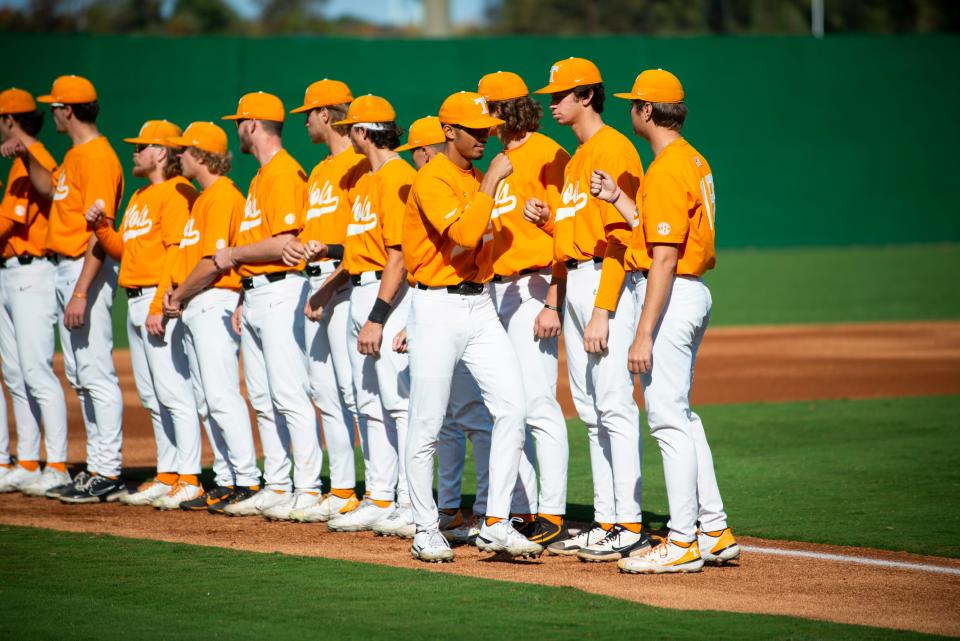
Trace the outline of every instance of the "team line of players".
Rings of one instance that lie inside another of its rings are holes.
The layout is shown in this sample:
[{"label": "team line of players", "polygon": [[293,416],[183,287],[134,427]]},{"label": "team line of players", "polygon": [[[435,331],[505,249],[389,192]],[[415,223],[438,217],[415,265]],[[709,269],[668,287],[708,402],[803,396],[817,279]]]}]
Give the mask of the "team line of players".
[{"label": "team line of players", "polygon": [[[571,128],[580,145],[573,156],[538,130],[543,111],[519,76],[505,71],[485,75],[476,92],[459,91],[445,99],[437,115],[415,121],[403,146],[394,108],[381,96],[354,97],[344,82],[326,79],[310,84],[300,107],[310,139],[331,152],[307,175],[281,144],[286,111],[278,97],[261,92],[244,95],[233,115],[241,148],[261,165],[244,197],[227,175],[232,167],[226,132],[211,122],[194,122],[184,130],[165,120],[149,120],[132,139],[134,174],[148,182],[131,195],[118,231],[114,224],[124,187],[120,162],[96,126],[98,106],[94,85],[80,76],[60,76],[47,96],[56,126],[74,143],[59,166],[36,138],[42,118],[30,93],[14,88],[0,94],[1,152],[14,159],[2,207],[5,250],[0,279],[0,356],[13,403],[18,439],[17,466],[11,466],[6,439],[0,443],[0,488],[81,504],[115,500],[129,504],[328,524],[331,531],[361,531],[412,538],[412,556],[430,562],[453,560],[452,541],[514,556],[575,555],[585,561],[616,561],[625,573],[690,572],[740,556],[728,525],[702,423],[688,405],[695,358],[709,319],[711,297],[700,276],[714,266],[714,187],[708,162],[680,134],[687,112],[680,80],[662,69],[641,72],[630,91],[614,95],[630,101],[633,130],[650,143],[655,159],[645,175],[634,145],[602,121],[605,98],[601,73],[588,59],[570,58],[553,64],[546,87],[554,120]],[[112,360],[111,306],[117,286],[126,290],[128,339],[137,391],[150,414],[157,447],[157,478],[130,492],[120,477],[122,399]],[[594,523],[576,533],[565,528],[568,443],[556,389],[560,332],[564,332],[573,403],[587,431],[594,489]],[[657,542],[642,529],[639,410],[633,398],[634,375],[642,384],[649,426],[662,451],[670,514],[669,535]],[[66,467],[66,411],[52,364],[54,325],[59,323],[67,380],[80,397],[87,438],[87,468],[71,479]],[[466,437],[473,441],[478,488],[471,515],[459,510]],[[239,353],[263,451],[263,476],[258,468],[250,417],[239,388]],[[201,487],[201,423],[214,455],[215,487]],[[360,435],[367,493],[355,495],[354,432]],[[504,147],[483,174],[475,166],[492,134]],[[320,492],[323,449],[329,457],[330,489]],[[40,471],[41,423],[48,456]],[[435,455],[438,460],[437,502],[432,494]],[[397,154],[409,149],[416,169]]]}]

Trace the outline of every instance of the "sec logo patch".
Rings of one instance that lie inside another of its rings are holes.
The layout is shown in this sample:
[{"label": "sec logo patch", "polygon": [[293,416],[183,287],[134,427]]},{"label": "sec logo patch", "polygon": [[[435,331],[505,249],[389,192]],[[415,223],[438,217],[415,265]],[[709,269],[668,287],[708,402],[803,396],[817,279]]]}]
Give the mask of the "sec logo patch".
[{"label": "sec logo patch", "polygon": [[288,213],[284,218],[284,222],[288,225],[293,225],[296,220],[296,216],[292,213]]},{"label": "sec logo patch", "polygon": [[220,238],[222,239],[217,239],[216,243],[215,244],[217,250],[222,249],[226,247],[226,243],[225,239]]},{"label": "sec logo patch", "polygon": [[670,234],[671,230],[671,226],[666,222],[662,222],[658,224],[657,229],[658,233],[662,236],[666,236]]}]

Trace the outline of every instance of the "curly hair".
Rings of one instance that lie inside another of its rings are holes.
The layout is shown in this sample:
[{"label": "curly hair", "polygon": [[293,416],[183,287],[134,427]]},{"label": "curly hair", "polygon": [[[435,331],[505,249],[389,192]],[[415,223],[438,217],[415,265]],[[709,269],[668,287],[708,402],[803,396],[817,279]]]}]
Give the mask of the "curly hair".
[{"label": "curly hair", "polygon": [[491,111],[496,110],[499,118],[505,121],[505,129],[511,134],[520,135],[530,132],[534,132],[539,130],[544,111],[541,104],[529,96],[520,97],[491,103]]},{"label": "curly hair", "polygon": [[583,99],[590,95],[591,90],[593,93],[590,105],[597,114],[602,114],[604,108],[605,98],[605,92],[603,83],[595,83],[597,84],[584,85],[576,87],[572,90],[575,96],[579,99]]},{"label": "curly hair", "polygon": [[224,154],[219,154],[203,150],[196,147],[190,147],[191,154],[212,173],[216,175],[226,175],[232,170],[232,154],[229,150]]},{"label": "curly hair", "polygon": [[[341,103],[343,104],[329,105],[325,107],[329,115],[330,123],[338,122],[346,118],[349,107],[349,103]],[[349,135],[350,125],[330,125],[338,135],[345,136]]]},{"label": "curly hair", "polygon": [[175,148],[165,147],[167,153],[162,170],[164,179],[169,179],[178,176],[182,174],[182,170],[180,150]]},{"label": "curly hair", "polygon": [[377,147],[382,149],[384,148],[392,150],[400,145],[404,130],[395,123],[383,123],[386,128],[383,130],[377,130],[367,129],[367,138]]}]

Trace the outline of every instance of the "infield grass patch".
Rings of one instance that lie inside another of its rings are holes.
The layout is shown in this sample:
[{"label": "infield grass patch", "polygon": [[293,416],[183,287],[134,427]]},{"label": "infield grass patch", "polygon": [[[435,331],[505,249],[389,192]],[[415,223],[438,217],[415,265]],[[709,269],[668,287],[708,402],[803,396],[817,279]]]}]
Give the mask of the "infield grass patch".
[{"label": "infield grass patch", "polygon": [[0,638],[22,641],[57,639],[87,639],[129,641],[144,639],[211,640],[388,639],[392,641],[449,638],[452,630],[470,634],[479,630],[496,637],[516,638],[529,629],[546,639],[725,639],[790,640],[929,639],[928,635],[775,616],[661,609],[570,589],[512,583],[326,559],[243,552],[195,546],[6,526],[0,526]]}]

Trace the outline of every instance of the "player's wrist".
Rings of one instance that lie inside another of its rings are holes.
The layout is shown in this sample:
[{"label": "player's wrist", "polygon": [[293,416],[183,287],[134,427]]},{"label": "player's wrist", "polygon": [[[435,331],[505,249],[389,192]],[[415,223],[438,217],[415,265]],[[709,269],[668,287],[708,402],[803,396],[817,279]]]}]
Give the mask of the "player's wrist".
[{"label": "player's wrist", "polygon": [[388,302],[378,297],[375,302],[367,320],[380,325],[384,325],[392,309],[392,305]]},{"label": "player's wrist", "polygon": [[561,312],[561,308],[559,306],[555,306],[545,302],[543,306],[546,309],[559,313]]}]

